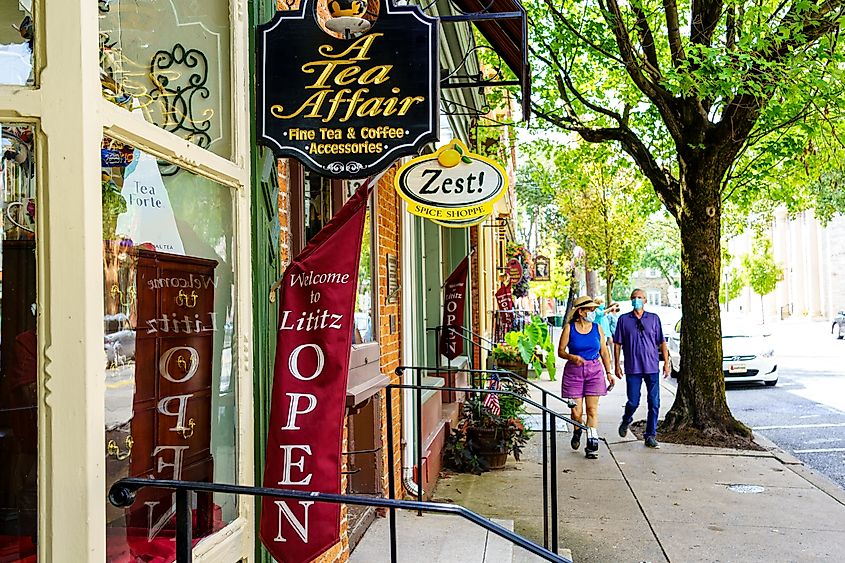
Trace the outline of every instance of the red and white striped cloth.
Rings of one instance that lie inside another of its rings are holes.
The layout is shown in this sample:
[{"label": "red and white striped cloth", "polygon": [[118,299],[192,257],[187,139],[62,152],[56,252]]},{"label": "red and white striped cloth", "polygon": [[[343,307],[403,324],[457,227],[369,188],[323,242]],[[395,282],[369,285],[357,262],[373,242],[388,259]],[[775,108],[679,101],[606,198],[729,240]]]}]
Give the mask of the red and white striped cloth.
[{"label": "red and white striped cloth", "polygon": [[[498,393],[486,393],[483,399],[483,403],[491,413],[497,416],[501,414],[501,410]],[[487,388],[491,390],[501,390],[502,388],[500,379],[497,374],[492,374],[488,384]]]}]

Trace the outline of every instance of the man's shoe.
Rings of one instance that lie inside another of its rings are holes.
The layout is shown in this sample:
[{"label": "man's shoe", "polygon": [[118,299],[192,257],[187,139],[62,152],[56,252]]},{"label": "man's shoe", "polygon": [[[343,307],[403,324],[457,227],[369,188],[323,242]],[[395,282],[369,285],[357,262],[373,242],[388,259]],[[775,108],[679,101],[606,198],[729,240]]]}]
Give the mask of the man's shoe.
[{"label": "man's shoe", "polygon": [[645,446],[649,448],[657,449],[660,448],[660,445],[654,436],[649,436],[645,438]]},{"label": "man's shoe", "polygon": [[624,422],[621,422],[618,428],[618,432],[619,436],[623,438],[627,436],[628,428],[629,428],[629,424]]},{"label": "man's shoe", "polygon": [[580,442],[582,434],[582,428],[577,427],[573,430],[573,434],[571,440],[571,446],[573,450],[578,450],[580,447]]},{"label": "man's shoe", "polygon": [[591,459],[597,459],[598,455],[599,443],[597,438],[588,438],[586,447],[585,448],[585,454],[586,458]]}]

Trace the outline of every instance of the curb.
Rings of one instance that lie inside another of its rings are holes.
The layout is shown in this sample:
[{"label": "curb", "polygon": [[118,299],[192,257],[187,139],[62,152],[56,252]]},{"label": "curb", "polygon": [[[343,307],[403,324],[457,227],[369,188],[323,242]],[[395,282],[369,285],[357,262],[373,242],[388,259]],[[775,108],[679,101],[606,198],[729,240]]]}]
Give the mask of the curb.
[{"label": "curb", "polygon": [[753,441],[763,448],[775,458],[785,465],[790,466],[803,466],[804,464],[801,460],[777,446],[776,444],[764,436],[755,433],[753,436]]},{"label": "curb", "polygon": [[[825,476],[805,466],[804,462],[779,447],[765,436],[755,433],[752,440],[765,449],[767,453],[779,461],[786,467],[802,478],[815,488],[826,494],[841,504],[845,507],[845,491],[835,483]],[[668,384],[665,380],[661,379],[661,388],[675,397],[675,388]]]}]

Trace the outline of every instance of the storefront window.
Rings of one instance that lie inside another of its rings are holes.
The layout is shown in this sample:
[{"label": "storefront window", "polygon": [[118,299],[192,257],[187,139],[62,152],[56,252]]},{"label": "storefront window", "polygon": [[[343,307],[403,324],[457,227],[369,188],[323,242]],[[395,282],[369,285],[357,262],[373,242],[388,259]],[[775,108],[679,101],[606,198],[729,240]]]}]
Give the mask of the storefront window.
[{"label": "storefront window", "polygon": [[[102,148],[102,190],[104,254],[105,437],[107,486],[124,476],[236,483],[236,291],[235,276],[234,203],[231,189],[186,171],[166,176],[153,156],[106,138]],[[110,561],[168,560],[174,551],[175,500],[171,492],[145,488],[128,510],[107,506],[108,557]],[[238,515],[235,496],[198,494],[194,506],[194,537],[199,540],[222,528]]]},{"label": "storefront window", "polygon": [[33,49],[34,27],[32,17],[32,0],[0,0],[0,84],[13,85],[27,85],[33,83]]},{"label": "storefront window", "polygon": [[355,329],[353,343],[358,344],[367,343],[375,341],[375,328],[376,322],[374,304],[373,242],[373,205],[374,197],[371,197],[367,208],[362,241],[357,293],[355,307]]},{"label": "storefront window", "polygon": [[[215,153],[227,157],[231,155],[231,101],[229,4],[227,0],[98,0],[100,23],[99,32],[101,79],[103,93],[106,98],[154,124]],[[164,174],[174,174],[179,170],[175,167],[167,167]]]},{"label": "storefront window", "polygon": [[335,211],[333,203],[332,181],[307,169],[304,175],[304,193],[305,241],[309,241],[329,222]]},{"label": "storefront window", "polygon": [[2,251],[0,275],[2,298],[0,305],[0,562],[35,561],[37,536],[37,383],[38,375],[36,325],[36,259],[35,188],[34,127],[0,122],[0,190],[2,194]]}]

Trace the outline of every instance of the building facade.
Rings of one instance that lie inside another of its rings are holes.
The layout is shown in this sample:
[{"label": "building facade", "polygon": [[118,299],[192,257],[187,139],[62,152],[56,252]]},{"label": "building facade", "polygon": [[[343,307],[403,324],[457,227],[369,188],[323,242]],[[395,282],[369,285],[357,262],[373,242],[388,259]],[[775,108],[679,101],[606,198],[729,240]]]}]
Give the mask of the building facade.
[{"label": "building facade", "polygon": [[[322,178],[293,161],[278,160],[254,142],[254,28],[277,10],[297,7],[272,0],[213,0],[206,2],[102,0],[5,0],[0,5],[0,185],[3,195],[2,281],[0,371],[0,561],[87,561],[168,560],[174,551],[173,494],[144,488],[130,509],[117,509],[105,499],[111,483],[128,476],[255,484],[263,473],[278,317],[274,286],[286,266],[352,193],[357,183]],[[387,413],[384,388],[389,382],[412,382],[412,371],[396,376],[399,365],[436,366],[438,359],[433,329],[442,319],[442,283],[456,265],[477,246],[469,286],[485,284],[466,309],[466,325],[485,316],[498,253],[495,228],[449,229],[410,215],[392,187],[395,165],[383,174],[370,201],[362,249],[346,405],[343,491],[384,497],[390,470],[411,494],[421,485],[429,496],[437,477],[443,440],[459,409],[456,398],[427,392],[424,403],[424,460],[415,461],[412,394],[393,391],[395,412]],[[195,561],[268,560],[257,539],[257,506],[252,498],[200,493],[193,507]],[[477,88],[444,89],[443,142],[454,136],[472,147],[475,120],[454,104],[480,112],[485,100]],[[439,50],[442,67],[478,74],[474,34],[468,24],[444,29]],[[340,542],[319,560],[343,561],[376,515],[374,510],[343,510]],[[389,468],[385,434],[393,428],[395,465]],[[454,6],[434,7],[427,13],[457,14]]]}]

